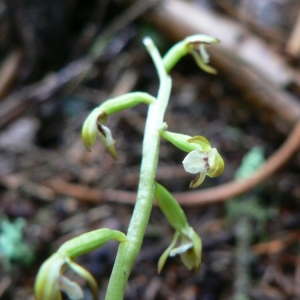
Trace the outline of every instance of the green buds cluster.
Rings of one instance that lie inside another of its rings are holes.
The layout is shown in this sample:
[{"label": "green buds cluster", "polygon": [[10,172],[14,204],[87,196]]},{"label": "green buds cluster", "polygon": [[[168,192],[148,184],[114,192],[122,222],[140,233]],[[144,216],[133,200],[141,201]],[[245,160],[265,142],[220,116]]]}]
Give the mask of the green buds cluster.
[{"label": "green buds cluster", "polygon": [[85,269],[73,261],[74,259],[80,255],[91,251],[101,246],[110,240],[115,240],[121,242],[127,242],[126,235],[118,231],[104,228],[83,234],[66,242],[48,259],[42,265],[38,273],[35,284],[35,294],[36,300],[61,300],[62,298],[61,291],[65,292],[71,299],[76,300],[83,299],[83,292],[80,286],[75,282],[68,279],[63,273],[68,266],[70,268],[81,277],[86,280],[91,290],[94,300],[98,299],[98,287],[96,282],[92,275]]},{"label": "green buds cluster", "polygon": [[170,245],[164,252],[160,258],[158,264],[158,272],[161,272],[167,258],[179,255],[182,261],[189,270],[193,269],[197,273],[199,270],[201,259],[201,239],[189,225],[186,217],[182,209],[174,197],[160,184],[156,183],[155,196],[157,202],[162,211],[168,220],[171,226],[175,229],[175,233],[172,241]]},{"label": "green buds cluster", "polygon": [[206,176],[213,177],[211,178],[217,177],[223,173],[224,167],[224,162],[221,156],[218,152],[216,148],[212,148],[209,142],[205,137],[201,136],[197,136],[191,137],[187,135],[176,133],[171,132],[164,130],[160,131],[161,136],[178,148],[188,153],[188,154],[183,161],[183,166],[186,172],[194,174],[197,174],[197,176],[190,184],[190,188],[196,188],[202,184]]},{"label": "green buds cluster", "polygon": [[219,43],[219,40],[210,36],[205,35],[201,34],[196,34],[198,35],[193,35],[186,38],[180,42],[174,45],[167,53],[164,57],[164,63],[165,67],[168,72],[172,69],[183,56],[190,54],[194,57],[195,61],[200,68],[206,72],[214,74],[217,72],[214,68],[208,65],[209,61],[209,56],[205,48],[211,44]]},{"label": "green buds cluster", "polygon": [[150,104],[157,100],[154,97],[146,93],[140,92],[132,92],[106,101],[92,111],[87,118],[84,123],[82,129],[82,138],[85,145],[88,150],[90,150],[94,144],[98,135],[107,148],[109,152],[113,158],[117,158],[117,153],[115,147],[115,140],[114,140],[110,129],[105,125],[108,117],[116,113],[125,109],[133,107],[141,103]]}]

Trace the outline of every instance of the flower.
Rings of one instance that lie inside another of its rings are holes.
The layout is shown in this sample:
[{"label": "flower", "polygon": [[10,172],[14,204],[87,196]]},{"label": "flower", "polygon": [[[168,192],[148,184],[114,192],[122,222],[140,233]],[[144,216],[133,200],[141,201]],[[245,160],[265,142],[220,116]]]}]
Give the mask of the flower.
[{"label": "flower", "polygon": [[121,242],[126,242],[127,240],[125,234],[119,231],[106,228],[102,228],[100,229],[91,231],[69,240],[62,244],[56,253],[55,253],[44,262],[38,272],[35,284],[35,294],[36,300],[62,300],[61,291],[63,291],[68,295],[70,299],[75,300],[83,299],[84,295],[80,286],[63,275],[63,273],[68,266],[70,268],[87,282],[90,288],[94,300],[98,299],[98,288],[97,283],[92,275],[85,269],[73,261],[79,256],[100,247],[110,240],[115,240]]},{"label": "flower", "polygon": [[[175,234],[173,240],[168,248],[164,252],[160,258],[158,264],[158,272],[161,272],[162,269],[168,256],[174,256],[179,254],[182,261],[189,270],[194,269],[197,273],[200,267],[201,257],[201,239],[190,226],[187,220],[185,213],[176,200],[166,188],[156,182],[155,195],[156,200],[160,208],[166,217],[169,223],[175,230]],[[177,241],[180,241],[179,245],[176,247]]]},{"label": "flower", "polygon": [[110,129],[104,125],[106,122],[108,117],[118,112],[135,106],[141,103],[145,103],[149,105],[155,102],[156,98],[146,93],[140,92],[133,92],[113,98],[107,100],[97,107],[89,114],[84,123],[82,129],[82,138],[85,145],[88,150],[90,150],[94,144],[98,134],[102,141],[108,149],[113,158],[117,159],[117,155],[115,147],[115,141],[112,136]]},{"label": "flower", "polygon": [[76,300],[83,299],[84,297],[83,290],[77,283],[70,280],[62,274],[66,267],[69,266],[77,273],[87,281],[92,291],[94,299],[97,299],[97,284],[95,280],[90,273],[80,266],[73,261],[63,255],[59,252],[57,252],[44,262],[38,273],[37,278],[35,284],[35,292],[36,300],[62,300],[61,291],[64,291],[71,299]]},{"label": "flower", "polygon": [[106,121],[106,113],[99,109],[100,108],[95,108],[90,114],[85,121],[82,128],[82,138],[85,145],[88,150],[90,150],[94,144],[98,134],[102,141],[108,149],[113,158],[117,159],[117,153],[115,147],[115,141],[112,136],[110,129],[106,126],[102,124]]},{"label": "flower", "polygon": [[220,41],[217,39],[209,36],[203,35],[193,35],[186,38],[186,41],[189,48],[189,52],[194,58],[197,64],[200,68],[206,72],[213,74],[217,73],[216,69],[208,65],[209,61],[209,55],[206,50],[206,47],[212,44],[218,43]]},{"label": "flower", "polygon": [[206,176],[213,177],[220,176],[224,169],[224,162],[222,158],[218,152],[216,148],[211,148],[210,144],[207,139],[201,136],[196,136],[186,141],[193,144],[196,144],[198,148],[190,152],[185,158],[182,163],[184,167],[185,171],[193,174],[197,174],[197,176],[190,184],[190,188],[195,188],[201,185],[204,180]]},{"label": "flower", "polygon": [[[180,255],[180,257],[185,266],[190,270],[194,269],[193,270],[198,273],[199,271],[201,260],[201,249],[202,245],[200,237],[196,234],[192,227],[187,227],[179,231],[178,229],[175,233],[172,242],[168,248],[164,252],[160,258],[158,264],[158,272],[160,273],[168,256],[173,257],[176,255]],[[180,241],[179,245],[176,247],[178,240]]]},{"label": "flower", "polygon": [[190,53],[194,58],[198,66],[204,71],[210,73],[215,74],[218,72],[214,68],[208,65],[209,61],[209,55],[206,51],[206,47],[211,44],[215,44],[219,42],[219,40],[213,37],[201,34],[198,34],[189,36],[180,42],[174,45],[166,54],[163,59],[165,67],[168,73],[173,68],[182,57]]}]

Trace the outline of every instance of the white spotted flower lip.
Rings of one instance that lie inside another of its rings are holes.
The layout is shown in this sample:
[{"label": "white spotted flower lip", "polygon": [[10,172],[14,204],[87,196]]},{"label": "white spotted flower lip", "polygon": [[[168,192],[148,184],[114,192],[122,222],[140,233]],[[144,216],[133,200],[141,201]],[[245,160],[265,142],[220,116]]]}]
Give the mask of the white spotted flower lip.
[{"label": "white spotted flower lip", "polygon": [[218,152],[216,148],[211,148],[210,144],[204,137],[200,136],[196,136],[188,140],[189,143],[197,144],[198,149],[191,151],[185,158],[182,163],[184,168],[186,172],[193,174],[197,174],[197,176],[190,184],[190,188],[196,188],[202,184],[206,176],[212,177],[218,177],[223,172],[224,168],[224,162],[222,158]]}]

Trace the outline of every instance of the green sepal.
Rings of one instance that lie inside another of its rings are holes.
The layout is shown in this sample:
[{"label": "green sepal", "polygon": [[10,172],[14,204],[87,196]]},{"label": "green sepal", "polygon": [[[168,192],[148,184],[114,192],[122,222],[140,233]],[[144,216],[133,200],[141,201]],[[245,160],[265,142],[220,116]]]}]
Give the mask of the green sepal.
[{"label": "green sepal", "polygon": [[173,249],[177,242],[179,237],[180,233],[176,231],[174,235],[173,239],[170,245],[163,253],[160,257],[158,263],[158,273],[160,274],[164,266],[167,259],[170,255],[171,250]]},{"label": "green sepal", "polygon": [[182,233],[181,238],[181,243],[183,244],[192,242],[193,246],[188,249],[188,250],[181,253],[180,255],[181,259],[184,264],[189,270],[190,270],[194,269],[195,273],[199,273],[199,272],[201,261],[202,244],[201,239],[197,233],[196,233],[192,227],[190,227],[188,231],[184,234],[185,233]]},{"label": "green sepal", "polygon": [[92,147],[95,143],[98,133],[99,132],[97,123],[100,113],[101,115],[101,111],[99,108],[95,108],[88,116],[85,121],[82,127],[81,136],[82,134],[82,139],[86,148],[90,151]]},{"label": "green sepal", "polygon": [[188,142],[194,144],[198,144],[200,147],[201,151],[209,151],[211,149],[211,145],[209,141],[204,137],[202,136],[197,136],[199,135],[195,136],[194,136],[189,139]]},{"label": "green sepal", "polygon": [[81,277],[85,279],[88,284],[93,296],[93,300],[97,300],[98,298],[98,285],[96,281],[92,275],[85,269],[73,261],[69,259],[67,259],[67,263],[70,268]]},{"label": "green sepal", "polygon": [[40,268],[36,278],[34,287],[35,293],[35,300],[53,300],[55,299],[60,300],[62,299],[59,280],[60,274],[62,269],[65,264],[65,258],[60,255],[55,253],[45,261]]}]

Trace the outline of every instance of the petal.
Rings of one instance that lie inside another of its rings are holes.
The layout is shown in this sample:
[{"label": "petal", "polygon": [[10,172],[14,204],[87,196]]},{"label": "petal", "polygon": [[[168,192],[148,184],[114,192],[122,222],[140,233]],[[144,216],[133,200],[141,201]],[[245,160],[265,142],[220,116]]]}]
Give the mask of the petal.
[{"label": "petal", "polygon": [[202,56],[199,52],[199,51],[194,49],[189,53],[191,53],[195,60],[195,61],[199,67],[200,68],[204,71],[208,73],[215,74],[217,73],[217,70],[214,68],[210,66],[203,61]]},{"label": "petal", "polygon": [[68,295],[70,299],[75,300],[79,300],[84,298],[84,296],[82,288],[77,283],[70,280],[66,277],[61,275],[59,280],[60,288],[63,291]]},{"label": "petal", "polygon": [[169,254],[170,257],[174,257],[176,255],[181,254],[186,252],[193,247],[193,243],[191,242],[183,244],[182,244],[178,247],[172,249]]},{"label": "petal", "polygon": [[204,44],[200,44],[199,49],[202,60],[205,64],[208,64],[209,62],[209,55],[206,50],[206,48]]},{"label": "petal", "polygon": [[90,151],[96,140],[97,135],[98,133],[97,120],[99,116],[100,113],[98,109],[96,107],[90,114],[85,121],[82,128],[82,137],[85,147]]},{"label": "petal", "polygon": [[70,259],[67,259],[66,261],[69,266],[73,271],[86,280],[89,286],[93,296],[93,299],[96,300],[98,299],[98,286],[96,281],[92,275],[85,269]]},{"label": "petal", "polygon": [[208,168],[209,168],[208,161],[208,152],[204,152],[197,150],[193,150],[186,156],[182,163],[186,172],[194,174],[203,172],[207,172]]},{"label": "petal", "polygon": [[209,169],[207,173],[208,176],[213,178],[221,175],[224,169],[224,160],[215,148],[212,148],[210,152],[208,153],[208,157]]},{"label": "petal", "polygon": [[189,36],[184,39],[184,41],[188,42],[192,47],[196,47],[194,45],[209,44],[214,44],[219,43],[219,40],[216,38],[208,35],[200,34],[195,34],[190,36]]},{"label": "petal", "polygon": [[109,152],[115,160],[116,158],[117,160],[117,152],[115,148],[115,141],[112,136],[111,130],[108,127],[101,124],[98,124],[99,134],[100,134],[100,138],[102,141],[106,146]]},{"label": "petal", "polygon": [[191,226],[188,235],[188,237],[192,240],[193,244],[193,248],[190,249],[180,255],[182,261],[189,270],[193,269],[198,273],[201,261],[201,249],[202,245],[201,240],[198,234],[194,231],[192,227]]},{"label": "petal", "polygon": [[206,172],[201,172],[203,173],[198,173],[196,178],[192,181],[191,180],[190,185],[189,187],[192,188],[196,188],[200,186],[203,182],[206,176]]},{"label": "petal", "polygon": [[51,300],[55,299],[60,300],[62,299],[61,294],[59,283],[60,272],[62,268],[65,263],[65,259],[59,254],[54,254],[44,262],[40,268],[36,278],[35,285],[35,294],[36,300]]},{"label": "petal", "polygon": [[115,144],[115,140],[113,139],[111,131],[108,127],[101,124],[98,124],[99,127],[100,125],[103,132],[104,137],[105,135],[106,142],[106,146],[110,146]]},{"label": "petal", "polygon": [[200,263],[196,260],[196,257],[194,249],[190,249],[186,252],[181,254],[180,257],[185,266],[190,270],[193,269],[196,271],[197,270],[199,270]]},{"label": "petal", "polygon": [[205,151],[209,151],[211,148],[210,142],[204,137],[202,136],[195,136],[189,139],[188,140],[189,143],[200,145],[200,150]]},{"label": "petal", "polygon": [[161,256],[158,263],[158,273],[160,273],[169,255],[171,251],[174,247],[180,235],[180,233],[176,231],[172,241],[170,245],[164,252]]}]

